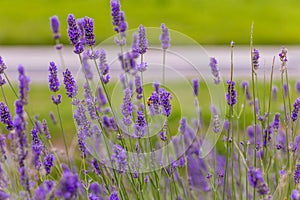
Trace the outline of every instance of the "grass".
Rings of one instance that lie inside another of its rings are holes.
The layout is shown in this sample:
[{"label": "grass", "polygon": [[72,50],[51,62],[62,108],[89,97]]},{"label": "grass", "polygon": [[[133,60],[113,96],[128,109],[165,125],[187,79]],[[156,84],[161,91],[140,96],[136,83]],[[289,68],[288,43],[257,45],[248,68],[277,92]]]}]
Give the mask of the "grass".
[{"label": "grass", "polygon": [[[255,24],[255,44],[300,44],[300,38],[299,36],[300,30],[299,24],[300,18],[299,12],[300,8],[300,2],[296,0],[288,0],[283,2],[279,0],[216,0],[212,1],[202,0],[129,0],[127,1],[121,1],[123,11],[129,24],[129,28],[137,28],[140,23],[148,27],[159,27],[162,21],[170,28],[181,32],[191,37],[201,44],[227,44],[232,40],[239,44],[248,44],[249,33],[252,20]],[[111,22],[109,0],[87,0],[83,1],[77,0],[30,0],[26,1],[20,0],[2,0],[1,5],[2,9],[0,13],[0,45],[40,45],[53,44],[52,36],[49,26],[49,17],[53,15],[59,16],[61,23],[62,39],[64,43],[69,43],[66,36],[66,19],[68,14],[72,13],[77,17],[84,17],[87,12],[89,16],[95,19],[95,30],[98,42],[102,41],[114,34]],[[176,40],[175,42],[180,44],[182,42]]]}]

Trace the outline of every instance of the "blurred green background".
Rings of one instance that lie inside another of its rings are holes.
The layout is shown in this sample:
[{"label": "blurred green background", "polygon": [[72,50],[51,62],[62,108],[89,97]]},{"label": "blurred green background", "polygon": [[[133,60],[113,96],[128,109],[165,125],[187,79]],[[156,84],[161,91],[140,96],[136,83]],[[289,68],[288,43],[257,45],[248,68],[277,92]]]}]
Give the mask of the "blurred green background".
[{"label": "blurred green background", "polygon": [[[242,0],[121,0],[121,8],[125,13],[125,17],[129,24],[129,28],[136,28],[140,24],[147,26],[158,27],[163,22],[170,28],[181,32],[191,37],[202,44],[227,44],[232,40],[240,44],[249,44],[249,34],[252,21],[255,23],[254,40],[256,44],[300,44],[300,0]],[[0,45],[38,45],[53,44],[52,35],[50,31],[49,20],[49,16],[56,15],[59,17],[61,22],[62,42],[68,44],[66,28],[67,30],[66,20],[68,13],[72,13],[77,17],[89,16],[95,19],[95,29],[98,43],[113,35],[114,34],[111,22],[111,17],[109,0],[1,0],[0,25],[1,29],[0,34]],[[174,42],[180,43],[180,41],[171,41]]]}]

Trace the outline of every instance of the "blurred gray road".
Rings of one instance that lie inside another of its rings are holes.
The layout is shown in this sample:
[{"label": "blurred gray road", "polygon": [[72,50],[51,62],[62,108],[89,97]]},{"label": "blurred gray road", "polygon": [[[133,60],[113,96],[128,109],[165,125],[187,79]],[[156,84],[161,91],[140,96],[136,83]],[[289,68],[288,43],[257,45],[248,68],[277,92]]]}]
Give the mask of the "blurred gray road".
[{"label": "blurred gray road", "polygon": [[[209,57],[215,57],[218,61],[218,65],[223,79],[227,79],[229,75],[230,61],[230,47],[220,46],[190,47],[191,46],[181,46],[177,47],[171,47],[167,54],[166,59],[167,70],[166,71],[167,79],[171,80],[180,77],[188,78],[195,77],[210,79],[212,78],[209,66]],[[17,67],[20,63],[25,67],[26,73],[29,75],[32,82],[46,82],[48,79],[48,73],[47,71],[50,61],[56,62],[61,72],[62,70],[61,61],[59,56],[54,47],[50,46],[29,47],[25,46],[0,46],[0,56],[2,56],[8,68],[7,73],[11,80],[17,80]],[[260,61],[261,68],[258,73],[262,79],[265,71],[268,79],[273,57],[274,55],[276,59],[275,66],[275,77],[280,76],[280,64],[278,56],[282,46],[258,46],[261,56]],[[251,77],[250,55],[250,48],[247,46],[236,46],[234,49],[234,76],[240,78],[247,78]],[[145,74],[146,78],[160,80],[161,74],[162,53],[160,49],[155,47],[148,50],[143,59],[148,63],[148,70]],[[286,46],[288,49],[288,65],[289,75],[296,79],[300,79],[300,46]],[[111,46],[104,47],[107,53],[107,59],[110,66],[110,72],[113,79],[117,79],[121,71],[120,63],[117,60],[117,56],[121,49]],[[65,64],[72,72],[76,73],[80,67],[79,57],[72,52],[72,48],[68,46],[62,49]],[[83,74],[78,74],[79,78]]]}]

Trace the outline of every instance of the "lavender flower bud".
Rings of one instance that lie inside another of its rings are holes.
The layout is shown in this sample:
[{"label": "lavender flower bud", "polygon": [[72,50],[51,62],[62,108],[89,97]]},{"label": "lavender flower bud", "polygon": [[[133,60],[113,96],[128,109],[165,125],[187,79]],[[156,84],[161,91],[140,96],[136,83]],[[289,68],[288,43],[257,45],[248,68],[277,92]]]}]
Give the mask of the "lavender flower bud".
[{"label": "lavender flower bud", "polygon": [[114,27],[114,31],[116,31],[118,33],[124,33],[127,29],[127,22],[126,24],[124,14],[120,9],[120,4],[119,0],[111,0],[110,3],[111,3],[112,17],[112,23]]},{"label": "lavender flower bud", "polygon": [[54,62],[50,62],[50,65],[48,70],[50,73],[48,77],[49,83],[49,87],[51,91],[56,92],[59,90],[60,83],[59,82],[57,74],[58,73],[57,71],[57,67]]},{"label": "lavender flower bud", "polygon": [[38,136],[38,129],[37,127],[33,127],[31,133],[32,139],[32,143],[31,147],[33,155],[33,162],[35,166],[36,169],[39,170],[41,166],[41,164],[40,157],[43,149],[43,145]]},{"label": "lavender flower bud", "polygon": [[236,104],[236,92],[234,88],[235,84],[234,80],[233,82],[232,80],[232,84],[231,81],[227,81],[228,89],[228,91],[226,95],[227,103],[228,105],[232,106]]},{"label": "lavender flower bud", "polygon": [[50,16],[50,21],[51,29],[53,33],[53,37],[55,40],[60,38],[59,28],[60,26],[59,20],[57,16],[52,16],[51,18]]},{"label": "lavender flower bud", "polygon": [[6,152],[6,138],[4,134],[0,134],[0,152],[2,157],[0,158],[0,161],[3,162],[2,158],[4,159],[5,160],[7,159]]},{"label": "lavender flower bud", "polygon": [[97,97],[97,101],[99,102],[100,106],[105,106],[107,102],[106,99],[106,98],[103,92],[101,87],[99,85],[97,92],[98,96]]},{"label": "lavender flower bud", "polygon": [[123,116],[123,121],[125,125],[130,125],[132,122],[132,109],[131,94],[131,90],[128,88],[127,87],[124,91],[124,94],[123,103],[121,107],[122,112]]},{"label": "lavender flower bud", "polygon": [[137,94],[137,99],[141,99],[143,96],[143,90],[140,76],[139,75],[135,75],[135,84],[136,90],[135,90]]},{"label": "lavender flower bud", "polygon": [[65,87],[67,96],[71,98],[75,97],[77,95],[78,89],[75,81],[71,73],[67,68],[65,72],[63,72],[64,80]]},{"label": "lavender flower bud", "polygon": [[118,193],[115,191],[113,191],[110,195],[108,200],[120,200],[119,196],[118,198]]},{"label": "lavender flower bud", "polygon": [[55,158],[53,154],[49,153],[48,152],[44,158],[44,162],[43,162],[46,173],[46,175],[49,175],[51,171],[51,170],[54,165]]},{"label": "lavender flower bud", "polygon": [[95,108],[95,103],[93,95],[92,96],[91,91],[87,82],[86,84],[85,82],[84,87],[84,94],[85,100],[88,110],[90,117],[92,120],[97,119],[97,114]]},{"label": "lavender flower bud", "polygon": [[67,169],[64,172],[56,190],[56,195],[57,197],[61,197],[65,199],[71,199],[69,200],[76,198],[78,195],[78,191],[80,188],[80,184],[79,179],[77,175],[72,173]]},{"label": "lavender flower bud", "polygon": [[14,128],[11,116],[8,108],[6,104],[2,102],[0,102],[0,121],[4,124],[6,125],[6,129],[11,130]]},{"label": "lavender flower bud", "polygon": [[275,113],[273,124],[272,126],[274,130],[278,130],[280,125],[280,113]]},{"label": "lavender flower bud", "polygon": [[22,102],[23,104],[27,104],[27,100],[29,89],[29,81],[30,81],[28,77],[25,74],[24,67],[21,65],[18,66],[19,78],[19,98]]},{"label": "lavender flower bud", "polygon": [[0,74],[4,73],[4,72],[7,68],[7,67],[3,60],[1,56],[0,57]]},{"label": "lavender flower bud", "polygon": [[2,86],[6,83],[5,78],[4,80],[1,74],[0,75],[0,86]]},{"label": "lavender flower bud", "polygon": [[210,65],[212,76],[213,74],[215,84],[219,84],[220,82],[220,74],[219,70],[217,66],[217,60],[213,57],[210,58],[210,62],[209,67]]},{"label": "lavender flower bud", "polygon": [[76,48],[72,51],[76,54],[81,54],[84,50],[84,42],[83,44],[80,40],[78,43],[74,45],[74,48]]},{"label": "lavender flower bud", "polygon": [[254,48],[252,54],[252,62],[254,70],[258,70],[259,68],[259,57],[260,59],[259,51],[258,50]]},{"label": "lavender flower bud", "polygon": [[100,51],[99,62],[99,66],[100,74],[103,76],[107,75],[109,71],[109,67],[106,60],[106,54],[104,50],[102,48]]},{"label": "lavender flower bud", "polygon": [[163,49],[165,50],[168,49],[169,45],[170,37],[168,29],[169,28],[164,25],[166,24],[161,24],[161,28],[162,32],[160,36],[160,37],[162,48]]},{"label": "lavender flower bud", "polygon": [[250,185],[254,187],[260,195],[265,195],[269,193],[269,189],[267,184],[264,180],[262,173],[260,169],[250,168],[248,172],[249,181]]},{"label": "lavender flower bud", "polygon": [[295,184],[299,184],[300,182],[300,164],[296,164],[296,168],[294,172],[294,182]]},{"label": "lavender flower bud", "polygon": [[99,162],[98,163],[97,159],[93,158],[92,163],[93,166],[95,170],[97,175],[100,175],[101,173]]},{"label": "lavender flower bud", "polygon": [[69,14],[68,17],[68,21],[67,19],[68,25],[68,33],[69,39],[72,45],[74,46],[79,43],[80,35],[80,30],[77,25],[76,20],[73,14]]},{"label": "lavender flower bud", "polygon": [[168,117],[171,113],[171,108],[170,99],[172,98],[171,93],[166,91],[164,88],[160,88],[160,92],[159,96],[160,100],[160,104],[162,107],[162,114]]},{"label": "lavender flower bud", "polygon": [[[91,67],[88,61],[89,58],[92,58],[88,56],[90,55],[84,54],[83,53],[82,61],[83,65],[83,69],[85,73],[88,80],[92,80],[93,78],[93,74],[91,70]],[[89,52],[88,50],[87,53]]]},{"label": "lavender flower bud", "polygon": [[125,149],[124,149],[119,145],[114,145],[113,147],[112,158],[112,162],[116,164],[118,166],[116,166],[118,171],[120,172],[118,173],[123,173],[127,168],[128,163],[127,162],[127,155]]},{"label": "lavender flower bud", "polygon": [[140,25],[139,28],[139,34],[138,43],[139,47],[138,51],[140,55],[145,54],[148,48],[148,42],[146,36],[146,31],[143,25]]},{"label": "lavender flower bud", "polygon": [[288,89],[289,91],[288,85],[285,83],[283,86],[284,92],[284,96],[287,97],[289,92]]},{"label": "lavender flower bud", "polygon": [[132,55],[135,57],[133,58],[138,58],[139,55],[138,50],[138,37],[135,31],[133,34],[133,36],[131,49]]},{"label": "lavender flower bud", "polygon": [[50,114],[50,118],[54,125],[58,124],[57,123],[57,121],[52,111],[50,111],[49,116]]},{"label": "lavender flower bud", "polygon": [[144,110],[141,110],[137,111],[137,116],[136,121],[134,126],[135,132],[135,134],[138,138],[142,138],[145,134],[146,122],[145,117],[143,111]]},{"label": "lavender flower bud", "polygon": [[194,96],[198,96],[199,87],[199,83],[198,79],[194,79],[192,80],[193,86]]},{"label": "lavender flower bud", "polygon": [[291,117],[293,121],[296,121],[298,117],[298,115],[300,108],[300,98],[297,98],[295,101],[293,107],[294,105],[294,110],[293,108]]},{"label": "lavender flower bud", "polygon": [[61,97],[62,97],[59,93],[56,99],[54,95],[53,94],[51,98],[53,103],[53,104],[57,105],[61,103]]},{"label": "lavender flower bud", "polygon": [[282,72],[286,70],[287,66],[287,60],[288,62],[287,55],[287,48],[283,47],[282,46],[281,53],[279,53],[279,57],[281,61],[281,70]]},{"label": "lavender flower bud", "polygon": [[96,42],[94,32],[94,20],[92,18],[86,17],[85,17],[83,21],[83,25],[82,23],[84,29],[85,39],[85,44],[89,46],[93,46]]},{"label": "lavender flower bud", "polygon": [[272,99],[275,100],[277,99],[277,96],[278,90],[276,86],[273,86],[272,89]]},{"label": "lavender flower bud", "polygon": [[42,123],[42,128],[45,135],[48,140],[51,138],[51,137],[48,127],[46,120],[44,119]]}]

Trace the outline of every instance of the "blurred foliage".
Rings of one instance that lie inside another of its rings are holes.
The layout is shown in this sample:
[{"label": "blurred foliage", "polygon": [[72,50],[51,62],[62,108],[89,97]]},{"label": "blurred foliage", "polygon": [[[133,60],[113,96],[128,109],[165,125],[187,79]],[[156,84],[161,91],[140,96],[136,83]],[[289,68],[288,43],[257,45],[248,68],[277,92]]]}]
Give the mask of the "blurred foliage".
[{"label": "blurred foliage", "polygon": [[[129,24],[129,28],[136,28],[140,24],[150,27],[159,27],[162,21],[170,28],[181,32],[191,37],[202,44],[227,44],[232,40],[240,44],[248,44],[250,32],[251,22],[255,23],[254,37],[254,42],[258,44],[300,44],[300,29],[299,25],[300,17],[300,1],[296,0],[213,0],[213,1],[201,0],[121,0],[122,9]],[[49,16],[56,15],[60,18],[63,43],[68,43],[66,30],[67,28],[66,19],[68,14],[72,13],[77,17],[89,16],[95,19],[95,29],[98,42],[101,42],[114,33],[111,23],[111,17],[109,0],[25,0],[1,0],[0,25],[0,45],[6,45],[21,44],[36,45],[53,44],[51,32],[49,26]]]}]

